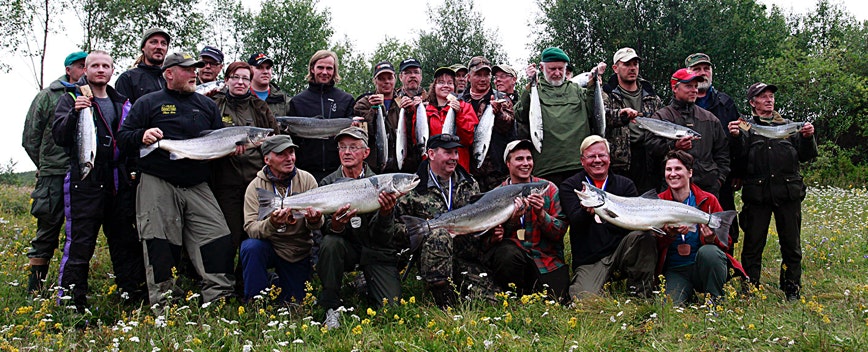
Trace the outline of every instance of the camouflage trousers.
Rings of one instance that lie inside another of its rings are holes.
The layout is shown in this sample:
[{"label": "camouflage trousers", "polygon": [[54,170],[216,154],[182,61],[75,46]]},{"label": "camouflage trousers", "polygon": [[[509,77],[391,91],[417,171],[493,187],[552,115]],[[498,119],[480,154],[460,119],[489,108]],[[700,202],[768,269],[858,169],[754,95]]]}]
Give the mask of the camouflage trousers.
[{"label": "camouflage trousers", "polygon": [[436,229],[425,238],[421,250],[420,263],[422,276],[426,283],[433,283],[451,280],[460,290],[462,296],[468,295],[472,298],[480,298],[494,301],[494,294],[499,291],[489,274],[490,270],[481,263],[482,253],[480,240],[469,235],[452,238],[446,230]]}]

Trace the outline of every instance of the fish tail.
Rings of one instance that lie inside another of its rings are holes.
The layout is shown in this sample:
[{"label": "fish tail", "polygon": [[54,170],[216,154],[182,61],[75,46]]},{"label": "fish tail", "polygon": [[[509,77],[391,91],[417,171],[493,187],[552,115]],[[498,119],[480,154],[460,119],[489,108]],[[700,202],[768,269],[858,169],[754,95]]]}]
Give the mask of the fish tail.
[{"label": "fish tail", "polygon": [[708,224],[720,241],[720,242],[729,245],[729,232],[732,225],[737,214],[736,210],[728,210],[711,214],[711,218]]},{"label": "fish tail", "polygon": [[407,234],[410,244],[411,253],[415,253],[421,246],[424,239],[430,232],[430,227],[428,224],[427,220],[412,216],[401,216],[402,221],[405,225]]},{"label": "fish tail", "polygon": [[258,220],[263,220],[269,216],[273,211],[272,207],[273,201],[275,197],[274,193],[264,189],[260,188],[255,188],[258,194],[259,206],[259,211]]},{"label": "fish tail", "polygon": [[158,148],[159,144],[159,142],[157,142],[140,148],[140,158],[147,156],[149,154]]}]

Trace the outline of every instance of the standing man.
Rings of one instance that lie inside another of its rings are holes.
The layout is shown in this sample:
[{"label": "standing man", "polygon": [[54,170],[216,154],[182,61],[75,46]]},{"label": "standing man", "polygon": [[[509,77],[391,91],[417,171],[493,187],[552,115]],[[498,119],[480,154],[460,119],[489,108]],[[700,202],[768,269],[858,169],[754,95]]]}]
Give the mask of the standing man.
[{"label": "standing man", "polygon": [[206,65],[197,71],[197,85],[214,81],[216,81],[223,69],[224,56],[221,50],[212,46],[205,46],[201,51],[199,56],[201,61]]},{"label": "standing man", "polygon": [[166,56],[171,37],[166,30],[159,28],[151,28],[144,32],[141,40],[140,47],[142,53],[136,60],[135,67],[124,72],[119,76],[116,82],[117,91],[128,98],[132,105],[141,97],[149,93],[161,90],[165,87],[166,83],[161,70],[161,66]]},{"label": "standing man", "polygon": [[495,89],[500,92],[503,93],[514,103],[518,102],[519,94],[515,91],[515,87],[517,80],[517,71],[510,66],[505,64],[495,65],[492,68],[492,73],[494,77],[494,81]]},{"label": "standing man", "polygon": [[[742,197],[744,204],[740,217],[741,226],[745,234],[742,255],[742,262],[752,285],[756,286],[760,284],[763,251],[766,243],[771,216],[774,214],[782,258],[779,282],[780,287],[789,301],[800,299],[802,254],[800,237],[801,227],[801,203],[806,195],[806,188],[799,170],[799,163],[809,161],[818,155],[817,143],[814,137],[814,127],[807,121],[797,134],[781,139],[774,139],[761,136],[749,129],[745,130],[739,128],[746,124],[733,120],[728,126],[730,134],[735,138],[736,161],[744,164],[745,170]],[[774,108],[776,86],[758,82],[750,86],[747,92],[747,98],[752,109],[752,115],[747,122],[760,126],[777,126],[793,122],[782,117]]]},{"label": "standing man", "polygon": [[[570,278],[569,267],[565,264],[563,239],[569,224],[560,204],[557,186],[550,182],[544,193],[533,193],[527,197],[519,211],[519,217],[508,221],[501,226],[502,240],[485,253],[486,264],[492,269],[493,280],[504,290],[510,290],[509,284],[513,283],[520,294],[530,294],[535,292],[550,291],[550,296],[562,302],[566,302]],[[534,164],[532,153],[533,145],[529,140],[517,140],[509,143],[505,150],[504,160],[509,170],[509,176],[500,186],[515,184],[546,181],[532,175]]]},{"label": "standing man", "polygon": [[610,159],[609,144],[603,137],[592,135],[582,140],[580,152],[583,170],[561,183],[559,193],[562,207],[569,220],[570,226],[570,243],[572,251],[574,277],[569,288],[570,297],[579,298],[599,294],[605,283],[613,277],[616,272],[620,272],[620,277],[626,278],[630,293],[642,297],[650,297],[654,288],[654,276],[657,259],[656,241],[653,236],[642,231],[629,231],[608,223],[599,222],[592,209],[583,207],[580,200],[573,190],[583,190],[583,181],[614,195],[626,197],[638,196],[634,183],[624,176],[609,173]]},{"label": "standing man", "polygon": [[649,164],[648,155],[644,147],[645,131],[641,130],[638,125],[629,122],[639,115],[649,117],[662,107],[662,101],[656,94],[651,84],[639,76],[639,68],[641,60],[633,48],[621,48],[614,55],[612,68],[614,73],[602,87],[607,96],[606,118],[607,126],[606,137],[612,149],[611,154],[611,172],[629,177],[634,182],[639,193],[643,193],[657,186],[657,178],[649,177],[659,167]]},{"label": "standing man", "polygon": [[52,82],[48,87],[39,92],[32,102],[26,117],[22,139],[22,145],[37,169],[37,182],[32,195],[31,213],[37,220],[37,229],[35,238],[31,242],[31,249],[28,253],[30,272],[27,289],[29,293],[38,294],[43,290],[43,282],[46,278],[49,266],[49,262],[58,246],[58,235],[64,220],[63,197],[63,181],[69,167],[69,158],[63,149],[56,145],[51,132],[58,100],[64,93],[66,89],[73,87],[73,83],[78,81],[85,72],[85,60],[87,53],[80,51],[69,54],[64,61],[65,75]]},{"label": "standing man", "polygon": [[[232,248],[230,231],[214,196],[207,184],[210,170],[208,162],[187,159],[171,160],[166,150],[158,149],[137,161],[142,174],[138,184],[136,204],[137,226],[144,248],[146,271],[150,303],[165,306],[167,291],[175,289],[172,268],[178,265],[181,250],[185,249],[196,271],[202,278],[202,297],[206,303],[232,294],[234,282],[232,275],[234,253]],[[216,104],[208,97],[195,93],[196,68],[203,68],[203,63],[187,53],[173,53],[166,58],[162,68],[167,87],[143,98],[133,106],[118,135],[122,149],[134,151],[163,139],[180,140],[196,138],[204,131],[222,128],[223,124]]]},{"label": "standing man", "polygon": [[[724,129],[728,130],[729,123],[738,119],[741,115],[731,97],[725,93],[717,90],[713,86],[713,65],[709,56],[703,53],[694,53],[685,58],[685,66],[693,74],[704,77],[707,81],[699,83],[697,96],[696,105],[711,112],[720,122]],[[734,192],[741,188],[741,180],[744,170],[740,167],[732,167],[728,176],[721,187],[718,198],[724,210],[735,210]],[[733,243],[738,242],[739,236],[738,226],[731,226],[730,233]],[[730,149],[731,163],[735,153],[733,145]],[[734,246],[729,246],[728,254],[732,254]],[[730,137],[730,143],[735,143]]]},{"label": "standing man", "polygon": [[[70,167],[64,183],[64,194],[66,214],[66,240],[60,268],[59,283],[61,289],[58,296],[71,295],[72,303],[81,314],[87,306],[89,264],[95,249],[100,228],[106,236],[118,291],[137,305],[146,297],[144,265],[141,246],[134,225],[134,211],[131,207],[134,194],[132,182],[126,169],[126,153],[121,151],[114,141],[116,134],[130,107],[128,100],[108,85],[114,71],[113,60],[106,51],[94,51],[88,55],[86,61],[86,73],[69,92],[61,97],[56,108],[56,116],[52,131],[57,145],[64,147],[70,157]],[[76,137],[81,112],[87,108],[96,128],[96,147],[92,168],[86,173],[82,173],[84,160],[78,160],[79,152]],[[81,87],[90,87],[93,96],[85,95]]]},{"label": "standing man", "polygon": [[[543,77],[537,84],[545,133],[542,151],[536,158],[537,172],[538,176],[557,184],[579,171],[580,160],[575,152],[579,147],[583,139],[591,134],[592,128],[589,118],[593,113],[593,93],[565,78],[566,67],[570,60],[564,51],[556,47],[549,47],[542,51],[540,64]],[[530,88],[522,93],[521,98],[516,107],[516,119],[522,131],[529,131]],[[535,63],[526,68],[526,77],[535,77],[539,72]],[[606,63],[600,63],[596,69],[600,73],[605,71]]]},{"label": "standing man", "polygon": [[[326,50],[318,50],[309,61],[309,71],[306,77],[308,84],[308,88],[293,97],[290,103],[289,116],[317,117],[325,119],[340,118],[350,118],[353,112],[354,98],[349,94],[334,86],[342,80],[339,71],[339,64],[337,56],[334,52]],[[320,139],[297,138],[296,142],[305,152],[297,156],[297,163],[298,167],[311,173],[317,180],[321,180],[339,166],[337,145],[334,138],[319,140]]]},{"label": "standing man", "polygon": [[646,147],[651,157],[652,165],[661,165],[664,157],[670,150],[677,149],[686,151],[694,157],[695,161],[692,182],[704,190],[717,196],[730,171],[730,152],[728,138],[726,131],[715,116],[708,111],[695,105],[698,83],[705,81],[704,77],[692,74],[686,69],[680,69],[673,74],[669,84],[674,94],[671,104],[657,111],[652,117],[690,128],[702,135],[701,139],[695,139],[691,136],[686,136],[678,140],[673,140],[648,134],[646,140]]},{"label": "standing man", "polygon": [[[401,298],[401,286],[398,267],[398,251],[389,232],[372,230],[371,221],[373,214],[357,214],[358,209],[351,209],[347,203],[326,220],[317,269],[323,288],[318,301],[321,306],[327,310],[324,323],[329,329],[339,327],[338,313],[336,309],[341,306],[340,291],[344,272],[351,271],[358,264],[361,268],[365,277],[367,292],[366,299],[377,308],[386,300],[393,301]],[[336,136],[340,151],[341,167],[320,182],[320,186],[332,184],[341,179],[360,179],[370,177],[375,175],[363,160],[369,152],[367,134],[362,128],[352,126],[343,130]],[[390,215],[397,201],[397,194],[381,192],[378,199],[380,206],[378,213],[382,218]]]},{"label": "standing man", "polygon": [[487,154],[483,160],[482,164],[478,165],[475,157],[471,154],[471,173],[479,182],[480,190],[487,191],[497,187],[508,174],[506,166],[501,157],[505,149],[506,144],[516,139],[516,131],[512,101],[504,99],[503,95],[493,90],[491,86],[491,65],[489,60],[481,56],[476,56],[471,59],[468,65],[469,70],[468,77],[469,86],[459,98],[471,104],[480,121],[489,105],[494,114],[495,119]]},{"label": "standing man", "polygon": [[259,98],[267,103],[270,111],[276,116],[285,116],[289,115],[290,103],[291,98],[274,83],[272,82],[274,61],[264,53],[260,52],[251,55],[247,62],[252,68],[251,92]]}]

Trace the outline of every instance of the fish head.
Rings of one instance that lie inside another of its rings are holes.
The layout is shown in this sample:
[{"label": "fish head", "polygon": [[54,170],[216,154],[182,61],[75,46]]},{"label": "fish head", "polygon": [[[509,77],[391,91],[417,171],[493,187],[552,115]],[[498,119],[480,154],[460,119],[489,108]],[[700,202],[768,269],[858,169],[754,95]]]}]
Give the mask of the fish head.
[{"label": "fish head", "polygon": [[687,130],[677,132],[676,135],[679,139],[685,137],[691,137],[696,140],[697,140],[701,139],[701,134],[691,129],[685,129]]},{"label": "fish head", "polygon": [[521,196],[526,197],[532,194],[542,194],[549,186],[548,182],[532,182],[523,185]]},{"label": "fish head", "polygon": [[248,133],[247,139],[250,144],[257,146],[261,145],[265,139],[273,134],[273,130],[266,128],[251,128]]},{"label": "fish head", "polygon": [[596,208],[602,206],[606,201],[606,195],[605,191],[595,187],[587,182],[583,182],[583,187],[582,191],[574,190],[574,191],[579,198],[581,203],[584,207],[592,208]]},{"label": "fish head", "polygon": [[415,174],[397,173],[392,175],[391,186],[393,192],[401,194],[405,194],[416,187],[420,183],[420,179],[418,175]]}]

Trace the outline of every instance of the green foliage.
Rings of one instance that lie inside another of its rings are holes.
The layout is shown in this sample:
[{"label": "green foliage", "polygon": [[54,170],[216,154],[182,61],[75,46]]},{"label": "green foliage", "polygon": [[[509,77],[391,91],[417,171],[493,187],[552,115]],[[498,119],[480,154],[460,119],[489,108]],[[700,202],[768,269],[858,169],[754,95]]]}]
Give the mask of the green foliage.
[{"label": "green foliage", "polygon": [[[31,24],[27,8],[32,1],[24,0],[5,0],[0,3],[0,30],[4,33],[23,33],[28,30]],[[12,54],[18,52],[19,48],[25,42],[25,37],[20,35],[7,35],[0,43],[0,52],[7,54]],[[3,59],[0,63],[0,70],[7,72],[13,67]]]},{"label": "green foliage", "polygon": [[492,31],[484,25],[484,20],[480,12],[476,10],[472,0],[445,0],[441,6],[433,9],[429,7],[428,11],[431,15],[429,20],[433,27],[430,31],[422,31],[415,45],[418,51],[418,58],[423,68],[423,87],[427,87],[433,80],[433,71],[439,67],[462,62],[465,66],[472,56],[483,56],[493,63],[505,62],[505,56],[502,52],[502,46],[499,41],[497,31]]},{"label": "green foliage", "polygon": [[330,12],[326,9],[320,11],[316,9],[317,2],[313,0],[276,0],[262,2],[259,12],[252,19],[252,29],[242,39],[245,53],[264,52],[274,59],[275,82],[291,94],[307,88],[308,59],[318,50],[328,49],[328,39],[334,34],[330,24],[331,18]]},{"label": "green foliage", "polygon": [[15,168],[17,163],[11,158],[7,164],[0,165],[0,184],[9,185],[20,185],[19,178],[15,172]]},{"label": "green foliage", "polygon": [[868,184],[868,165],[864,164],[854,164],[852,160],[856,154],[854,150],[843,148],[832,142],[828,141],[818,146],[819,155],[814,161],[806,165],[803,173],[806,183],[842,187],[851,187],[854,185],[864,185]]},{"label": "green foliage", "polygon": [[224,68],[230,63],[236,61],[246,61],[253,52],[245,52],[242,41],[245,34],[253,32],[253,14],[245,8],[240,0],[203,0],[207,15],[206,26],[204,33],[204,43],[198,46],[199,50],[206,45],[217,46],[224,54]]},{"label": "green foliage", "polygon": [[353,44],[348,38],[344,38],[343,41],[339,42],[330,49],[335,52],[340,60],[341,80],[339,87],[355,97],[369,90],[371,85],[370,75],[364,74],[368,69],[366,57],[362,52],[354,49]]}]

